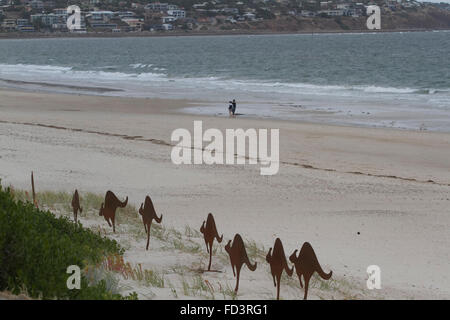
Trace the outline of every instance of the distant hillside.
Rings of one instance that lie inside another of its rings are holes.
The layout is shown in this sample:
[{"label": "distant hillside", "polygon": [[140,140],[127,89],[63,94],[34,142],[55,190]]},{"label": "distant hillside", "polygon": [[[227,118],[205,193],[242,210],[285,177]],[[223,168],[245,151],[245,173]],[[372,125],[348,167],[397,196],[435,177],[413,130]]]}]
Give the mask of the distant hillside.
[{"label": "distant hillside", "polygon": [[[117,0],[100,0],[95,2],[84,0],[73,0],[81,7],[85,25],[81,29],[90,36],[107,36],[114,32],[114,36],[125,35],[130,32],[135,36],[145,36],[153,34],[211,34],[256,33],[321,32],[367,31],[366,22],[367,5],[375,3],[381,8],[381,31],[406,30],[450,29],[450,4],[442,4],[423,3],[413,0],[332,0],[328,1],[312,0],[210,0],[206,1],[192,0],[172,0],[162,3],[146,0],[136,2]],[[39,8],[19,3],[0,7],[0,37],[69,36],[66,23],[68,15],[64,10],[65,0],[57,0],[56,2],[35,0],[43,6]]]},{"label": "distant hillside", "polygon": [[[277,17],[269,20],[240,22],[232,24],[219,23],[202,29],[205,31],[244,30],[252,31],[293,32],[312,31],[310,32],[331,31],[350,31],[367,30],[366,25],[367,17],[348,17],[344,16],[334,17],[303,17],[286,15]],[[450,11],[434,8],[425,8],[418,10],[412,10],[396,12],[384,12],[381,18],[382,30],[427,29],[450,29]]]},{"label": "distant hillside", "polygon": [[444,29],[450,29],[450,10],[444,10],[431,7],[422,9],[418,10],[412,10],[404,11],[396,13],[385,13],[382,17],[382,28],[391,29],[423,28]]}]

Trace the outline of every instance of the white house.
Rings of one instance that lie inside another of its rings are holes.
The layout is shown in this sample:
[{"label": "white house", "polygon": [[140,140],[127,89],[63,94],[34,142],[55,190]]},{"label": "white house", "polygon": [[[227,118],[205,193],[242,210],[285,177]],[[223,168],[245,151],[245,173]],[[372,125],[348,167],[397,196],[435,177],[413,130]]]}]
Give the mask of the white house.
[{"label": "white house", "polygon": [[176,9],[178,10],[168,10],[167,13],[169,16],[172,16],[176,18],[176,19],[179,18],[185,18],[186,16],[186,12],[184,10],[180,10]]},{"label": "white house", "polygon": [[193,6],[192,6],[194,9],[203,8],[207,6],[208,4],[208,2],[205,2],[201,3],[193,4]]},{"label": "white house", "polygon": [[341,4],[336,4],[336,9],[343,10],[349,10],[350,8],[350,4],[346,3],[339,3]]},{"label": "white house", "polygon": [[114,15],[115,14],[111,11],[90,11],[88,17],[89,17],[94,20],[102,20],[107,19],[107,20],[111,19]]},{"label": "white house", "polygon": [[342,16],[344,15],[344,11],[342,10],[322,10],[317,13],[321,14],[325,14],[329,16]]},{"label": "white house", "polygon": [[308,10],[301,10],[300,15],[304,17],[312,17],[316,16],[316,12]]},{"label": "white house", "polygon": [[244,14],[243,17],[247,20],[254,20],[256,19],[256,15],[252,13],[248,12]]},{"label": "white house", "polygon": [[162,19],[162,23],[165,24],[173,22],[178,18],[176,18],[172,16],[166,16],[161,18]]},{"label": "white house", "polygon": [[163,29],[167,31],[172,30],[173,30],[173,28],[172,24],[162,24]]},{"label": "white house", "polygon": [[155,11],[164,12],[170,9],[175,9],[178,7],[175,5],[170,5],[167,3],[154,2],[146,5],[145,8],[150,10]]},{"label": "white house", "polygon": [[34,0],[28,3],[30,4],[28,5],[32,6],[30,7],[36,10],[42,10],[44,7],[44,5],[42,1],[38,0]]}]

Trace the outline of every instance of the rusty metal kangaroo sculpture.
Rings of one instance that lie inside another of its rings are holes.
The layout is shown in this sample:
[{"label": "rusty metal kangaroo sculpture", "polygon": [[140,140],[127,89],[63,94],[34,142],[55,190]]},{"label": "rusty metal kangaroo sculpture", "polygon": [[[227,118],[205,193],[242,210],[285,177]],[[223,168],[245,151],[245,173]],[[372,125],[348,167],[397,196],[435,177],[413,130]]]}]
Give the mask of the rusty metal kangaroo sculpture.
[{"label": "rusty metal kangaroo sculpture", "polygon": [[125,198],[127,199],[123,202],[119,201],[118,199],[112,191],[107,191],[105,197],[104,203],[101,204],[101,207],[99,211],[99,215],[104,217],[110,227],[112,222],[113,232],[115,232],[115,217],[116,209],[119,207],[123,208],[127,205],[128,201],[128,197]]},{"label": "rusty metal kangaroo sculpture", "polygon": [[273,277],[274,284],[277,288],[277,300],[279,300],[280,284],[281,276],[284,269],[288,275],[292,276],[294,268],[289,269],[281,240],[277,238],[274,245],[273,252],[272,254],[272,248],[270,248],[268,253],[266,257],[266,261],[270,264],[271,273]]},{"label": "rusty metal kangaroo sculpture", "polygon": [[148,250],[149,245],[150,233],[152,221],[154,219],[157,223],[161,223],[162,219],[162,215],[158,218],[155,211],[151,198],[147,195],[145,199],[145,204],[141,203],[141,205],[139,209],[139,213],[142,217],[143,222],[145,230],[147,234],[147,239],[146,250]]},{"label": "rusty metal kangaroo sculpture", "polygon": [[[230,239],[225,247],[226,252],[229,254],[234,276],[238,275],[237,276],[235,291],[237,293],[239,285],[239,281],[241,268],[244,263],[251,271],[255,271],[257,266],[256,262],[252,265],[249,260],[242,237],[238,234],[236,234],[233,240],[233,244]],[[236,273],[234,272],[236,267]]]},{"label": "rusty metal kangaroo sculpture", "polygon": [[207,252],[209,252],[210,256],[208,268],[208,271],[210,271],[212,256],[212,248],[213,242],[215,237],[219,243],[221,243],[223,239],[223,235],[219,237],[216,226],[215,221],[212,214],[210,212],[207,217],[206,224],[205,226],[205,221],[203,221],[203,223],[200,229],[200,232],[204,235],[205,245],[206,243]]},{"label": "rusty metal kangaroo sculpture", "polygon": [[81,214],[82,212],[82,208],[80,205],[79,197],[78,192],[79,191],[75,190],[72,200],[71,204],[73,209],[75,223],[77,223],[77,216],[78,210]]},{"label": "rusty metal kangaroo sculpture", "polygon": [[303,288],[301,277],[303,275],[305,285],[304,300],[308,299],[307,298],[309,283],[310,279],[314,272],[316,272],[325,280],[331,279],[332,274],[332,270],[328,274],[323,271],[319,263],[315,253],[310,243],[306,242],[302,246],[300,252],[298,256],[296,256],[297,250],[293,252],[289,259],[295,266],[296,272],[298,276],[301,288]]}]

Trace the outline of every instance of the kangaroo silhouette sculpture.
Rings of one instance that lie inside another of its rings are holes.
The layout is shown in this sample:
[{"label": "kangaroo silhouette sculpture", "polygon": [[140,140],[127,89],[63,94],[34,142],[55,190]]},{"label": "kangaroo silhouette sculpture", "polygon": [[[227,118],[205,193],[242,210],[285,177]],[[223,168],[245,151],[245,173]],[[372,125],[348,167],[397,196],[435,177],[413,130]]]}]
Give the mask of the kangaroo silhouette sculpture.
[{"label": "kangaroo silhouette sculpture", "polygon": [[274,243],[273,252],[271,247],[266,257],[266,261],[270,264],[270,268],[274,283],[274,286],[277,287],[277,300],[279,300],[280,288],[280,284],[281,276],[284,269],[288,275],[292,276],[294,268],[289,269],[287,262],[286,256],[284,250],[281,240],[277,238]]},{"label": "kangaroo silhouette sculpture", "polygon": [[115,214],[118,207],[124,208],[127,205],[128,201],[128,197],[125,198],[127,199],[123,202],[119,201],[118,199],[112,191],[107,191],[105,197],[105,201],[101,205],[101,207],[99,211],[99,215],[104,217],[110,227],[112,223],[113,231],[115,234]]},{"label": "kangaroo silhouette sculpture", "polygon": [[[255,271],[258,263],[251,264],[248,257],[242,237],[238,234],[236,234],[233,240],[233,243],[230,239],[225,247],[226,251],[229,255],[232,268],[234,276],[237,277],[235,291],[236,292],[238,291],[240,274],[241,269],[243,264],[246,264],[251,271]],[[236,267],[236,272],[234,271]]]},{"label": "kangaroo silhouette sculpture", "polygon": [[145,202],[146,203],[141,203],[141,205],[139,209],[139,213],[142,217],[143,222],[145,230],[147,234],[147,239],[146,250],[148,250],[149,245],[150,233],[152,221],[154,219],[157,223],[161,223],[162,219],[162,215],[158,218],[154,208],[154,206],[150,197],[146,195]]},{"label": "kangaroo silhouette sculpture", "polygon": [[203,221],[200,231],[203,234],[207,250],[207,251],[210,255],[208,269],[208,271],[210,271],[212,258],[212,247],[214,239],[215,238],[220,243],[221,243],[223,239],[223,235],[219,238],[215,222],[213,215],[210,212],[207,217],[206,224],[205,226],[205,221]]},{"label": "kangaroo silhouette sculpture", "polygon": [[296,272],[298,276],[301,288],[303,288],[301,277],[303,275],[305,285],[304,300],[308,299],[307,298],[309,282],[314,272],[316,272],[325,280],[330,279],[332,275],[332,271],[325,273],[322,269],[319,263],[315,253],[310,243],[306,242],[301,246],[300,252],[298,256],[296,256],[297,250],[293,252],[289,259],[294,264]]},{"label": "kangaroo silhouette sculpture", "polygon": [[81,214],[82,212],[82,207],[80,206],[79,195],[77,190],[75,190],[72,200],[71,204],[73,209],[75,223],[77,223],[77,216],[78,210]]}]

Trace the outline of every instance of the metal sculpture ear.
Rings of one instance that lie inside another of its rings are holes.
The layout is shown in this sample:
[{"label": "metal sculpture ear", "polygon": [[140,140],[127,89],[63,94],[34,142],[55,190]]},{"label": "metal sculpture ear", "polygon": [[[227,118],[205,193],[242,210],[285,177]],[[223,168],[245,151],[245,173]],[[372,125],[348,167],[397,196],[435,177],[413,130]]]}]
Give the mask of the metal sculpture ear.
[{"label": "metal sculpture ear", "polygon": [[212,251],[212,246],[215,238],[219,243],[221,243],[223,239],[223,235],[219,237],[213,215],[209,213],[206,221],[206,225],[204,221],[200,229],[201,233],[203,233],[204,238],[207,250],[207,251],[210,255],[208,269],[207,271],[211,271]]},{"label": "metal sculpture ear", "polygon": [[[231,245],[231,239],[224,248],[229,255],[232,268],[234,276],[237,276],[235,291],[237,293],[239,285],[240,272],[243,264],[246,264],[251,271],[255,271],[258,263],[251,264],[248,257],[242,237],[238,234],[236,234]],[[236,268],[236,273],[235,271]]]},{"label": "metal sculpture ear", "polygon": [[71,204],[73,209],[74,219],[75,223],[77,223],[77,218],[78,210],[81,214],[82,212],[82,208],[80,205],[79,195],[77,190],[75,190],[72,200]]},{"label": "metal sculpture ear", "polygon": [[303,289],[301,278],[302,274],[305,282],[304,300],[306,300],[308,292],[309,282],[314,272],[317,272],[322,279],[326,280],[330,279],[332,275],[332,271],[325,273],[322,269],[319,263],[315,253],[309,242],[305,242],[300,250],[298,256],[296,255],[297,251],[296,249],[290,257],[290,261],[295,264],[294,265],[299,279],[300,285]]},{"label": "metal sculpture ear", "polygon": [[100,209],[99,215],[104,217],[110,227],[112,226],[113,228],[113,232],[115,232],[115,217],[116,211],[118,207],[124,208],[127,205],[128,201],[128,197],[126,197],[126,200],[122,202],[118,200],[118,199],[112,191],[107,191],[105,196],[105,200]]},{"label": "metal sculpture ear", "polygon": [[280,283],[282,272],[285,270],[288,276],[292,276],[293,272],[293,268],[289,269],[286,258],[283,246],[281,240],[278,238],[276,238],[272,253],[272,248],[270,248],[268,253],[266,257],[266,261],[270,264],[270,268],[274,283],[274,286],[277,287],[277,300],[279,300],[280,288]]},{"label": "metal sculpture ear", "polygon": [[145,204],[141,204],[141,206],[139,210],[139,212],[142,216],[144,227],[145,230],[147,235],[147,239],[146,250],[148,250],[150,237],[150,233],[152,221],[154,219],[157,223],[161,223],[162,219],[162,213],[160,217],[158,217],[155,211],[151,198],[147,195],[145,199]]}]

